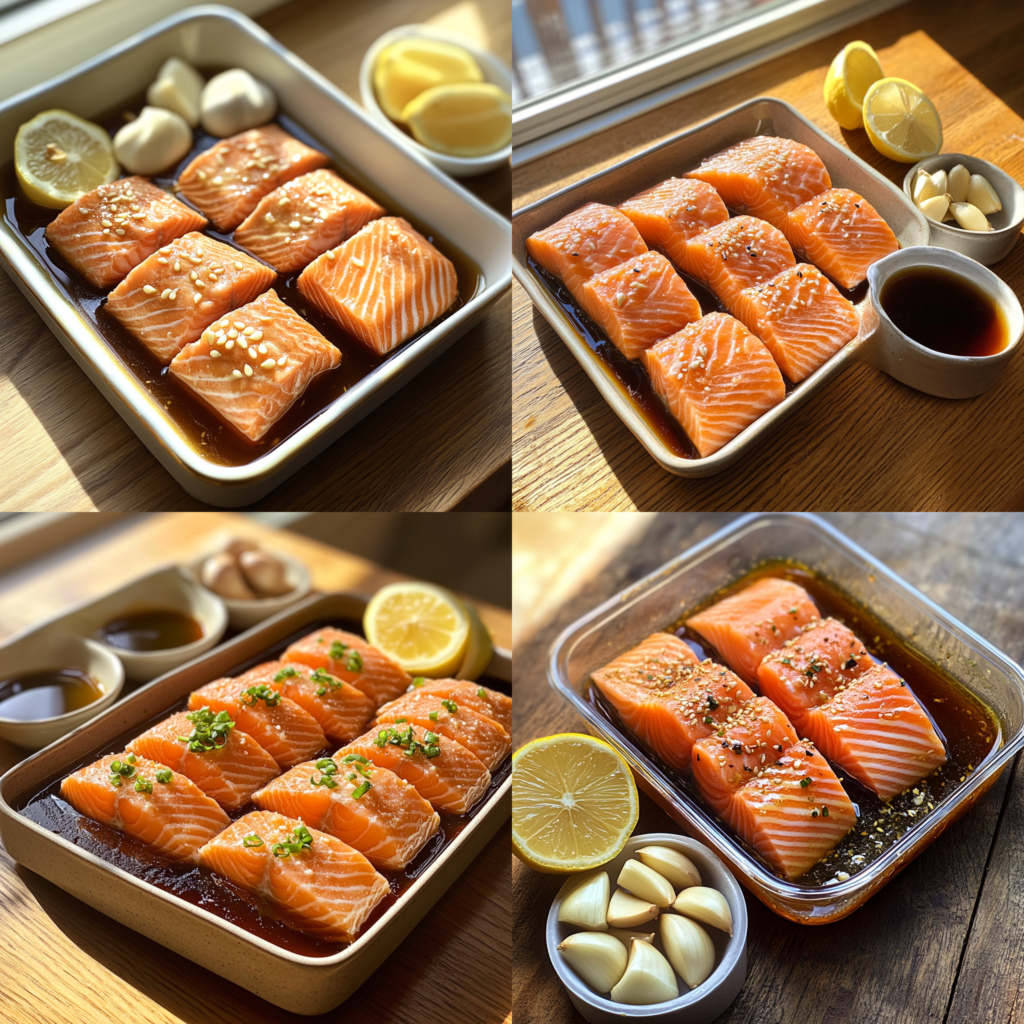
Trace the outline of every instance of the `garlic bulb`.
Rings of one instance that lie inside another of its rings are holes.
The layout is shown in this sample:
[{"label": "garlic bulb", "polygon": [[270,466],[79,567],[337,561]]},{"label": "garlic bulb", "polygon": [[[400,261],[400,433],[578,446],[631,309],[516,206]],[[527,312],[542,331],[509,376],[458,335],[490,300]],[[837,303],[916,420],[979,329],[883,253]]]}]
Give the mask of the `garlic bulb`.
[{"label": "garlic bulb", "polygon": [[946,216],[950,205],[950,196],[947,194],[934,196],[925,200],[919,204],[919,209],[930,219],[941,223]]},{"label": "garlic bulb", "polygon": [[557,947],[567,962],[586,984],[599,993],[608,993],[622,977],[627,967],[628,955],[625,946],[618,940],[608,935],[595,932],[579,932],[566,938]]},{"label": "garlic bulb", "polygon": [[726,932],[732,935],[732,919],[731,910],[727,900],[720,892],[710,887],[698,886],[683,891],[673,904],[673,908],[680,913]]},{"label": "garlic bulb", "polygon": [[647,900],[663,908],[670,906],[675,899],[675,892],[667,879],[652,868],[636,860],[631,859],[626,861],[617,878],[617,884],[640,899]]},{"label": "garlic bulb", "polygon": [[176,57],[172,57],[165,62],[158,73],[156,80],[147,89],[147,103],[152,106],[170,110],[178,114],[193,128],[199,124],[200,116],[200,98],[205,82],[204,78],[188,63]]},{"label": "garlic bulb", "polygon": [[609,926],[617,928],[632,928],[657,918],[659,910],[656,905],[647,901],[638,899],[621,889],[617,889],[610,899],[606,919]]},{"label": "garlic bulb", "polygon": [[253,600],[256,596],[249,588],[234,557],[225,551],[209,558],[203,563],[200,576],[203,586],[223,597],[241,600]]},{"label": "garlic bulb", "polygon": [[975,207],[983,214],[987,215],[1002,210],[1002,203],[997,193],[984,176],[974,173],[970,178],[966,197],[966,201]]},{"label": "garlic bulb", "polygon": [[200,97],[201,120],[204,130],[221,139],[264,124],[272,119],[277,109],[277,101],[274,93],[268,86],[254,78],[249,72],[239,68],[235,68],[216,75],[207,82]]},{"label": "garlic bulb", "polygon": [[958,225],[966,230],[977,231],[988,231],[992,230],[991,226],[984,214],[976,207],[969,203],[950,203],[950,209]]},{"label": "garlic bulb", "polygon": [[964,165],[958,164],[948,173],[948,190],[951,202],[963,202],[967,200],[967,196],[970,174]]},{"label": "garlic bulb", "polygon": [[653,869],[666,879],[677,891],[693,886],[698,886],[702,884],[699,872],[692,860],[677,850],[663,846],[650,846],[638,850],[637,853],[642,863]]},{"label": "garlic bulb", "polygon": [[249,586],[264,596],[280,596],[294,589],[293,585],[286,579],[286,569],[283,563],[272,555],[262,551],[244,551],[238,557],[241,570]]},{"label": "garlic bulb", "polygon": [[698,923],[674,914],[664,914],[660,921],[660,936],[670,964],[691,989],[695,988],[710,976],[715,967],[715,950],[710,936]]},{"label": "garlic bulb", "polygon": [[654,930],[649,932],[625,929],[609,928],[606,934],[614,937],[620,941],[627,950],[630,944],[633,939],[651,944],[653,944],[655,936]]},{"label": "garlic bulb", "polygon": [[563,884],[559,897],[561,901],[558,917],[558,921],[596,931],[605,931],[608,927],[606,918],[610,895],[610,882],[607,872],[600,869],[572,876]]},{"label": "garlic bulb", "polygon": [[672,967],[663,954],[653,946],[641,941],[634,940],[631,944],[628,962],[625,972],[610,993],[611,999],[617,1002],[635,1005],[647,1005],[666,1001],[679,997],[678,985]]},{"label": "garlic bulb", "polygon": [[192,148],[193,134],[189,125],[179,114],[158,107],[146,106],[136,118],[119,129],[113,140],[114,153],[120,164],[132,174],[152,175],[170,167],[183,158]]}]

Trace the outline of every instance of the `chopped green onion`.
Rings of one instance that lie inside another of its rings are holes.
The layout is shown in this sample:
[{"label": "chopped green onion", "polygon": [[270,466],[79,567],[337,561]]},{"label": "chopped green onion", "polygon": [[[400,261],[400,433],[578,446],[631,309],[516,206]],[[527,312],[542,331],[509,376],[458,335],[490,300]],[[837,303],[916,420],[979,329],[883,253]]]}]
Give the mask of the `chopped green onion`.
[{"label": "chopped green onion", "polygon": [[369,759],[362,755],[354,753],[350,753],[343,758],[344,763],[360,762],[364,764],[370,764]]},{"label": "chopped green onion", "polygon": [[349,781],[354,781],[357,777],[356,772],[348,772],[345,778]]},{"label": "chopped green onion", "polygon": [[451,714],[457,713],[458,709],[457,705],[455,701],[450,699],[445,699],[440,702]]},{"label": "chopped green onion", "polygon": [[476,692],[477,696],[482,699],[486,699],[487,691],[481,687]]},{"label": "chopped green onion", "polygon": [[153,789],[152,783],[150,782],[140,775],[136,779],[134,788],[136,792],[143,792],[152,793]]},{"label": "chopped green onion", "polygon": [[263,846],[264,842],[260,835],[254,832],[243,837],[242,843],[243,847],[250,848]]},{"label": "chopped green onion", "polygon": [[437,744],[438,740],[438,735],[432,732],[428,731],[424,735],[424,739],[425,743],[429,745],[433,745]]},{"label": "chopped green onion", "polygon": [[429,720],[435,723],[438,719],[438,713],[435,709],[435,711],[431,711],[428,715]]},{"label": "chopped green onion", "polygon": [[324,638],[325,637],[321,636],[317,638],[317,643],[321,644],[325,642]]},{"label": "chopped green onion", "polygon": [[312,848],[313,838],[303,823],[293,830],[288,840],[275,844],[272,848],[273,856],[281,858]]},{"label": "chopped green onion", "polygon": [[135,766],[130,763],[119,760],[114,760],[110,766],[111,772],[116,774],[124,778],[129,778],[134,774],[136,770]]},{"label": "chopped green onion", "polygon": [[828,806],[823,806],[822,810],[822,814],[825,818],[829,816]]},{"label": "chopped green onion", "polygon": [[705,716],[703,719],[704,724],[709,724],[707,725],[713,724],[714,720],[711,716]]},{"label": "chopped green onion", "polygon": [[399,717],[395,719],[395,723],[397,724],[399,723],[404,724],[408,722],[407,718],[403,717]]},{"label": "chopped green onion", "polygon": [[279,683],[288,678],[298,677],[299,673],[293,666],[287,666],[273,676],[273,683]]},{"label": "chopped green onion", "polygon": [[333,660],[341,660],[344,656],[348,646],[338,640],[332,642],[329,652],[329,657]]},{"label": "chopped green onion", "polygon": [[424,735],[424,741],[416,739],[413,725],[409,725],[404,729],[397,729],[393,725],[380,730],[372,742],[377,746],[382,748],[387,745],[392,745],[401,747],[405,756],[412,758],[419,751],[429,758],[440,755],[439,739],[436,734],[428,731]]},{"label": "chopped green onion", "polygon": [[157,781],[163,784],[170,784],[173,778],[173,771],[165,768],[159,770],[154,774]]},{"label": "chopped green onion", "polygon": [[127,755],[126,759],[130,764],[135,764],[137,759],[135,753],[131,753]]},{"label": "chopped green onion", "polygon": [[787,658],[782,658],[780,663],[787,665],[791,665],[791,659]]},{"label": "chopped green onion", "polygon": [[360,799],[372,786],[369,781],[363,781],[358,787],[353,790],[351,795],[353,799]]},{"label": "chopped green onion", "polygon": [[423,677],[414,677],[412,680],[412,688],[418,688],[424,686],[427,680]]},{"label": "chopped green onion", "polygon": [[275,707],[281,700],[283,695],[265,684],[261,684],[247,688],[240,696],[241,703],[250,707],[255,707],[258,701],[262,700],[267,707]]},{"label": "chopped green onion", "polygon": [[707,701],[709,709],[712,711],[716,710],[719,706],[718,702],[714,698],[711,694],[707,694]]},{"label": "chopped green onion", "polygon": [[235,727],[235,723],[226,711],[221,711],[215,715],[208,706],[190,713],[186,716],[194,727],[190,736],[177,736],[178,741],[186,744],[190,751],[199,753],[221,748],[227,743],[230,732]]},{"label": "chopped green onion", "polygon": [[122,777],[118,774],[111,774],[109,778],[110,784],[118,788],[122,783]]},{"label": "chopped green onion", "polygon": [[815,808],[811,813],[812,818],[816,818],[818,816],[818,812]]},{"label": "chopped green onion", "polygon": [[804,777],[800,782],[801,788],[805,788],[810,785],[812,781],[810,777]]}]

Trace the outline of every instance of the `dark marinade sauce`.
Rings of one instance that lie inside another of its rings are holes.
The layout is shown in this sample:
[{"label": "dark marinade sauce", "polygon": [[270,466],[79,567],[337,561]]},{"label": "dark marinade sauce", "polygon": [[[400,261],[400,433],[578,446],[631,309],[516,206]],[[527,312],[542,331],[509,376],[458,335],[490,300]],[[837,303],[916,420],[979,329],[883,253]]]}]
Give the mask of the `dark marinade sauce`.
[{"label": "dark marinade sauce", "polygon": [[[261,457],[326,409],[332,402],[361,381],[372,376],[387,360],[452,314],[482,290],[484,283],[482,271],[469,257],[372,184],[346,162],[332,155],[328,168],[384,206],[387,215],[403,216],[455,265],[459,293],[451,308],[393,352],[381,357],[350,335],[335,321],[310,306],[297,290],[298,271],[279,276],[272,287],[284,303],[293,308],[342,353],[341,365],[316,377],[302,395],[260,442],[253,443],[231,427],[189,387],[178,380],[121,324],[104,310],[106,293],[95,289],[82,278],[45,239],[44,229],[61,211],[42,207],[26,199],[17,181],[12,159],[0,166],[0,197],[5,221],[25,240],[53,283],[112,350],[126,370],[146,389],[190,447],[205,459],[219,465],[245,465]],[[170,173],[152,176],[153,183],[173,193],[176,178],[194,158],[222,140],[195,129],[193,149]],[[146,102],[142,93],[95,120],[113,135],[127,122],[126,112],[138,113]],[[279,113],[273,122],[312,148],[330,153],[326,147],[290,117]],[[219,233],[211,223],[201,233],[248,253],[233,241],[233,232]],[[174,194],[185,206],[195,207],[183,195]],[[208,78],[223,68],[203,68]]]},{"label": "dark marinade sauce", "polygon": [[[845,593],[809,569],[794,562],[766,562],[686,612],[687,617],[766,576],[788,579],[805,588],[824,618],[831,616],[844,623],[859,638],[875,660],[889,664],[907,683],[933,723],[946,748],[948,762],[886,804],[834,762],[829,762],[858,812],[858,821],[849,834],[795,884],[811,887],[825,885],[841,871],[853,876],[866,868],[911,829],[937,809],[1002,742],[999,720],[991,709]],[[724,823],[704,801],[691,775],[670,769],[649,753],[671,784],[716,821],[749,855],[776,873],[743,839]],[[700,657],[727,664],[714,647],[680,620],[672,629]],[[587,700],[624,735],[632,737],[608,701],[595,686],[588,687]]]},{"label": "dark marinade sauce", "polygon": [[[123,751],[126,743],[171,714],[186,709],[187,696],[150,719],[120,735],[115,742],[97,748],[15,807],[27,818],[90,853],[152,885],[291,952],[310,957],[328,957],[346,948],[346,944],[320,940],[288,926],[275,909],[204,867],[169,863],[141,842],[80,814],[59,795],[63,777],[107,754]],[[466,815],[440,814],[439,830],[403,871],[379,870],[392,889],[366,920],[362,933],[376,922],[459,835],[466,825],[482,812],[511,772],[511,755],[492,774],[490,788]],[[334,626],[362,636],[361,624],[351,621],[320,620],[311,624],[257,656],[239,664],[227,674],[235,676],[262,662],[277,659],[288,645],[320,627]],[[511,695],[510,683],[482,676],[480,685]],[[227,814],[233,821],[258,808],[251,803]],[[330,746],[313,757],[328,756],[338,747]]]}]

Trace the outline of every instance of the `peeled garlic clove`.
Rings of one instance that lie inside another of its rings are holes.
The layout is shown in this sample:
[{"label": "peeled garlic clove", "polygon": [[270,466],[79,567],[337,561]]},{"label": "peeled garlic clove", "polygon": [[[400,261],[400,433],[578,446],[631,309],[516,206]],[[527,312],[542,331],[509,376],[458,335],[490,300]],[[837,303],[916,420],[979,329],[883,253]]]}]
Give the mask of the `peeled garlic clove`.
[{"label": "peeled garlic clove", "polygon": [[913,184],[913,201],[918,206],[926,200],[941,194],[938,190],[931,176],[923,168],[919,170],[918,175]]},{"label": "peeled garlic clove", "polygon": [[673,848],[662,846],[648,846],[637,851],[640,861],[660,874],[678,891],[688,887],[701,885],[701,879],[697,866],[686,856]]},{"label": "peeled garlic clove", "polygon": [[263,125],[272,119],[277,109],[276,96],[270,88],[243,69],[236,68],[221,73],[210,79],[203,88],[200,100],[201,120],[204,129],[212,135],[223,138]]},{"label": "peeled garlic clove", "polygon": [[286,568],[282,562],[267,552],[258,551],[244,551],[238,557],[241,570],[248,584],[262,596],[278,596],[289,592],[295,588],[286,580]]},{"label": "peeled garlic clove", "polygon": [[592,930],[605,931],[608,927],[606,918],[610,895],[610,883],[608,873],[602,870],[597,870],[570,877],[564,884],[559,894],[561,901],[558,917],[558,921]]},{"label": "peeled garlic clove", "polygon": [[952,202],[962,202],[967,200],[967,195],[970,178],[970,173],[964,165],[958,164],[948,173],[948,192]]},{"label": "peeled garlic clove", "polygon": [[732,935],[732,915],[728,902],[720,892],[710,887],[698,886],[683,891],[673,904],[673,908],[680,913],[726,932]]},{"label": "peeled garlic clove", "polygon": [[679,997],[678,985],[670,963],[654,946],[641,941],[632,940],[627,967],[619,982],[611,989],[610,996],[613,1001],[634,1005],[647,1005],[667,1001]]},{"label": "peeled garlic clove", "polygon": [[991,226],[984,214],[976,207],[969,203],[950,203],[950,209],[958,225],[966,230],[977,231],[992,231]]},{"label": "peeled garlic clove", "polygon": [[930,175],[934,190],[934,194],[939,195],[945,194],[949,191],[948,184],[948,176],[946,171],[941,169]]},{"label": "peeled garlic clove", "polygon": [[629,859],[624,865],[617,879],[617,884],[640,899],[647,900],[662,908],[670,906],[675,899],[675,892],[668,880],[652,868],[637,860]]},{"label": "peeled garlic clove", "polygon": [[152,106],[170,110],[178,114],[193,128],[199,124],[200,116],[200,97],[206,80],[188,63],[176,57],[171,57],[162,66],[155,81],[147,89],[147,103]]},{"label": "peeled garlic clove", "polygon": [[617,889],[610,899],[607,914],[607,924],[614,928],[633,928],[656,918],[659,911],[657,905],[637,898],[621,889]]},{"label": "peeled garlic clove", "polygon": [[934,196],[918,204],[920,210],[925,216],[934,221],[941,222],[947,214],[950,204],[950,200],[948,195],[942,195],[940,196]]},{"label": "peeled garlic clove", "polygon": [[569,936],[556,947],[568,963],[584,982],[599,993],[608,993],[622,977],[627,968],[628,956],[626,948],[619,940],[606,934],[594,932],[582,932]]},{"label": "peeled garlic clove", "polygon": [[710,976],[715,967],[715,949],[710,936],[699,924],[686,918],[672,914],[664,914],[660,921],[660,936],[670,964],[691,989],[695,988]]},{"label": "peeled garlic clove", "polygon": [[635,939],[649,944],[653,944],[655,936],[655,932],[650,932],[610,928],[605,934],[612,936],[619,940],[627,950],[631,941]]},{"label": "peeled garlic clove", "polygon": [[987,215],[1002,210],[1002,204],[998,194],[985,177],[979,174],[974,174],[970,176],[966,199],[968,203],[974,206],[983,214]]},{"label": "peeled garlic clove", "polygon": [[225,551],[207,559],[203,564],[200,577],[204,586],[223,597],[242,600],[253,600],[256,596],[249,588],[234,557]]},{"label": "peeled garlic clove", "polygon": [[189,124],[178,114],[158,107],[146,106],[136,118],[121,128],[113,138],[114,153],[119,163],[132,174],[152,175],[170,167],[184,157],[192,148],[193,134]]}]

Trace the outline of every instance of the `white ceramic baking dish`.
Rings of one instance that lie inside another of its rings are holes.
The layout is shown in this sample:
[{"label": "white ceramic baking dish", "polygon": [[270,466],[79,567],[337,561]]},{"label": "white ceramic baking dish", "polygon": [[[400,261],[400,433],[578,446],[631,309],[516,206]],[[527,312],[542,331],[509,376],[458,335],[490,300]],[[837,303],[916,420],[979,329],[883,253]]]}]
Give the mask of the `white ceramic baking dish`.
[{"label": "white ceramic baking dish", "polygon": [[78,364],[158,460],[191,495],[216,506],[239,507],[259,499],[309,461],[423,369],[480,318],[485,308],[510,282],[509,223],[420,156],[397,143],[350,98],[243,15],[223,6],[198,6],[172,16],[60,76],[0,104],[0,154],[11,154],[17,127],[42,110],[61,106],[87,118],[98,116],[144,90],[165,58],[179,56],[198,66],[242,66],[270,84],[277,92],[280,110],[300,124],[333,156],[372,183],[398,212],[404,209],[465,253],[482,270],[482,287],[458,311],[401,349],[279,445],[246,465],[222,466],[203,457],[161,405],[131,373],[59,289],[38,257],[6,220],[0,219],[0,263]]}]

